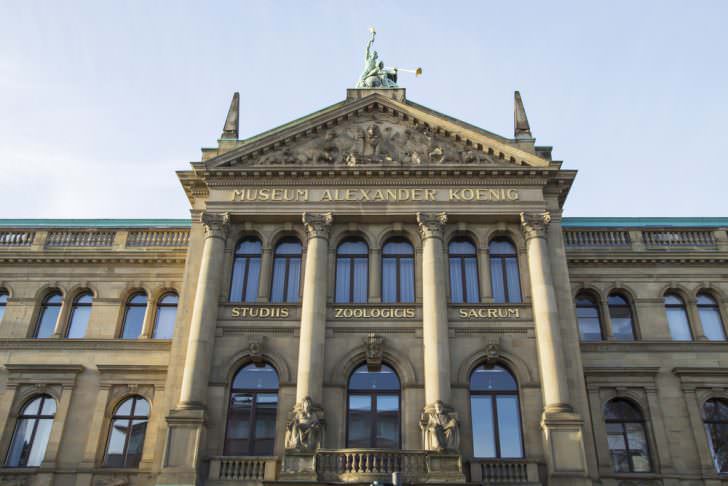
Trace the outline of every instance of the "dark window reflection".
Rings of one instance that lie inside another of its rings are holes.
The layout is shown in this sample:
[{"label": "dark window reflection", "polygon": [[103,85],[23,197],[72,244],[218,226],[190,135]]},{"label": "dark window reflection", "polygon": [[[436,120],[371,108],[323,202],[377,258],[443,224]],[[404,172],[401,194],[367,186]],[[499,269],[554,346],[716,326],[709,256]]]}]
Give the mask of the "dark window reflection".
[{"label": "dark window reflection", "polygon": [[278,390],[279,382],[277,373],[270,365],[266,364],[261,365],[249,364],[240,369],[233,379],[229,404],[224,451],[224,455],[237,456],[269,456],[273,454],[278,398]]},{"label": "dark window reflection", "polygon": [[400,448],[400,382],[394,370],[386,365],[382,365],[379,371],[370,371],[366,365],[362,365],[353,372],[349,381],[348,396],[347,447],[352,448],[372,448],[395,449]]},{"label": "dark window reflection", "polygon": [[651,467],[646,434],[645,421],[639,409],[627,400],[621,399],[612,399],[605,406],[605,417],[608,445],[611,455],[614,472],[651,472]]},{"label": "dark window reflection", "polygon": [[257,297],[261,265],[262,244],[257,238],[249,238],[242,241],[237,245],[235,253],[230,289],[229,298],[230,302],[255,302]]},{"label": "dark window reflection", "polygon": [[112,417],[110,430],[104,462],[105,467],[136,468],[141,460],[145,435],[150,411],[148,402],[140,396],[133,396],[123,401],[116,409]]},{"label": "dark window reflection", "polygon": [[715,467],[717,472],[722,473],[728,473],[728,402],[721,399],[708,399],[703,406],[703,415],[705,428]]},{"label": "dark window reflection", "polygon": [[384,303],[411,303],[415,301],[414,262],[414,250],[411,244],[406,240],[402,238],[392,238],[383,246],[382,253],[382,298]]},{"label": "dark window reflection", "polygon": [[340,244],[337,249],[336,266],[336,279],[335,302],[340,303],[365,303],[368,299],[368,246],[364,241],[356,239],[357,240],[348,240]]},{"label": "dark window reflection", "polygon": [[489,245],[489,251],[491,278],[493,297],[495,303],[519,303],[522,301],[520,285],[520,278],[518,266],[516,249],[512,242],[506,238],[494,238]]},{"label": "dark window reflection", "polygon": [[476,249],[475,245],[469,240],[465,238],[457,238],[450,242],[448,247],[449,259],[450,284],[451,302],[456,303],[478,303],[480,299]]},{"label": "dark window reflection", "polygon": [[598,341],[603,339],[600,315],[599,308],[595,298],[588,294],[581,293],[576,298],[576,311],[581,341]]},{"label": "dark window reflection", "polygon": [[471,414],[474,452],[474,456],[480,458],[523,458],[523,453],[520,410],[517,383],[509,371],[500,366],[491,366],[481,365],[475,369],[471,375],[470,382]]},{"label": "dark window reflection", "polygon": [[610,294],[607,298],[612,334],[615,340],[635,340],[634,326],[631,307],[627,299],[623,296],[619,294]]},{"label": "dark window reflection", "polygon": [[277,245],[274,253],[273,272],[271,295],[271,303],[297,303],[299,300],[299,286],[301,274],[302,248],[301,243],[295,238],[286,238]]},{"label": "dark window reflection", "polygon": [[6,460],[6,467],[35,467],[40,466],[44,458],[56,410],[56,401],[48,395],[41,395],[33,398],[24,406],[17,420],[13,436]]}]

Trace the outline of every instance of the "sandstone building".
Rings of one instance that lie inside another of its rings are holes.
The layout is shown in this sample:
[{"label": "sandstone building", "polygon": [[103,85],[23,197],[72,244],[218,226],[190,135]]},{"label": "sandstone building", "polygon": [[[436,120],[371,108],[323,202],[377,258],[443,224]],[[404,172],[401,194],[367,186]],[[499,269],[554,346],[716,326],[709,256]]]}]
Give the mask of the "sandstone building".
[{"label": "sandstone building", "polygon": [[550,147],[535,146],[520,96],[516,93],[514,138],[496,135],[407,100],[404,89],[349,89],[345,100],[252,138],[239,139],[237,93],[216,148],[203,148],[202,159],[177,174],[191,205],[191,220],[3,220],[0,229],[0,484],[72,486],[364,483],[395,480],[404,484],[461,482],[532,485],[728,485],[728,344],[726,337],[728,294],[728,219],[651,218],[641,219],[562,218],[562,208],[577,173],[552,160]]}]

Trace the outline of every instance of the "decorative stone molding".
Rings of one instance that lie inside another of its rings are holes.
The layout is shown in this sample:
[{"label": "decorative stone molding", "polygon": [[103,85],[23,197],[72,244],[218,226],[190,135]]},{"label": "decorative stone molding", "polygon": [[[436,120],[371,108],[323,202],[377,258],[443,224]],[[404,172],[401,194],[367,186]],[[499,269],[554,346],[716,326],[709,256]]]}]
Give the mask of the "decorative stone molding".
[{"label": "decorative stone molding", "polygon": [[551,221],[551,216],[549,211],[538,213],[529,213],[521,212],[520,215],[522,230],[527,241],[528,239],[535,238],[544,238],[548,226]]},{"label": "decorative stone molding", "polygon": [[230,218],[229,213],[217,214],[207,212],[203,212],[200,217],[200,220],[203,225],[205,232],[205,238],[215,238],[226,239],[230,228]]},{"label": "decorative stone molding", "polygon": [[499,340],[493,339],[489,339],[486,345],[485,349],[486,353],[485,362],[487,366],[493,366],[497,363],[500,358],[500,344]]},{"label": "decorative stone molding", "polygon": [[427,450],[441,452],[458,452],[460,439],[459,428],[460,425],[455,412],[441,401],[438,400],[433,403],[425,406],[420,418],[419,425],[422,432],[422,438],[423,448]]},{"label": "decorative stone molding", "polygon": [[447,215],[445,212],[433,213],[425,213],[417,212],[417,219],[418,227],[422,240],[430,238],[436,238],[443,239],[443,234],[444,226],[447,222]]},{"label": "decorative stone molding", "polygon": [[254,365],[258,367],[262,367],[265,363],[265,359],[262,353],[263,342],[264,338],[263,336],[251,336],[248,343],[248,348],[250,360]]},{"label": "decorative stone molding", "polygon": [[318,238],[328,239],[330,232],[331,225],[333,221],[333,216],[332,212],[316,213],[304,212],[302,216],[302,221],[309,239]]},{"label": "decorative stone molding", "polygon": [[383,337],[374,333],[369,333],[366,339],[366,357],[367,367],[370,372],[376,372],[381,370],[383,355]]},{"label": "decorative stone molding", "polygon": [[296,404],[289,415],[286,427],[285,440],[285,447],[287,450],[306,451],[314,451],[320,448],[322,443],[324,422],[323,415],[323,409],[318,405],[314,404],[310,397],[306,396],[302,401]]}]

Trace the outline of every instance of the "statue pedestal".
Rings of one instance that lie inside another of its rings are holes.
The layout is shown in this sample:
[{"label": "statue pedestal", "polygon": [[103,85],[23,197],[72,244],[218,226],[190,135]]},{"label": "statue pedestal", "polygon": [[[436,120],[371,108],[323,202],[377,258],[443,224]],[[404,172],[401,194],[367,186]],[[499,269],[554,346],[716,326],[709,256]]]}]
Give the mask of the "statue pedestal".
[{"label": "statue pedestal", "polygon": [[317,481],[315,452],[288,450],[283,455],[279,478],[281,480],[312,481]]},{"label": "statue pedestal", "polygon": [[427,476],[425,482],[432,483],[465,483],[465,476],[462,470],[462,463],[460,454],[446,453],[430,453],[427,458]]}]

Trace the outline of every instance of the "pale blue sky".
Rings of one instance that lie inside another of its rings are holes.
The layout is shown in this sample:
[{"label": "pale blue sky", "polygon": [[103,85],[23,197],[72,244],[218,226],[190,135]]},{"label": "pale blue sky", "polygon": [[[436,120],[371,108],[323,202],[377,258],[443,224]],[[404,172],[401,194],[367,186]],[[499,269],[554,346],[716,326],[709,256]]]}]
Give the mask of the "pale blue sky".
[{"label": "pale blue sky", "polygon": [[389,65],[424,67],[422,78],[401,77],[409,99],[511,138],[513,90],[521,90],[537,144],[554,146],[554,157],[579,172],[566,207],[566,216],[728,216],[725,203],[728,157],[724,156],[728,107],[728,1],[493,2],[361,1],[197,2],[167,1],[3,1],[0,11],[0,217],[188,217],[188,205],[174,173],[200,157],[199,148],[216,144],[233,91],[241,91],[241,137],[247,137],[341,100],[359,76],[368,26],[376,25],[379,56]]}]

